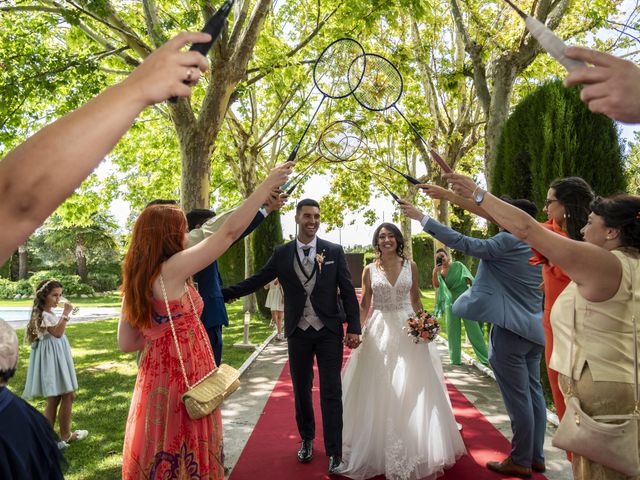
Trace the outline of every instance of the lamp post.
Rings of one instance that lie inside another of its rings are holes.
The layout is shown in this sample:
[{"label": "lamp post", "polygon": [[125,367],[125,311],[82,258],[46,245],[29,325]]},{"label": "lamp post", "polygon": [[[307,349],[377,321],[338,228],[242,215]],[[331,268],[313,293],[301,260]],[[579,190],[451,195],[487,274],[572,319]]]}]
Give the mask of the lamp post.
[{"label": "lamp post", "polygon": [[244,311],[243,329],[244,327],[243,337],[243,341],[234,344],[234,347],[249,349],[255,349],[257,345],[250,343],[249,338],[249,329],[251,314],[249,310]]}]

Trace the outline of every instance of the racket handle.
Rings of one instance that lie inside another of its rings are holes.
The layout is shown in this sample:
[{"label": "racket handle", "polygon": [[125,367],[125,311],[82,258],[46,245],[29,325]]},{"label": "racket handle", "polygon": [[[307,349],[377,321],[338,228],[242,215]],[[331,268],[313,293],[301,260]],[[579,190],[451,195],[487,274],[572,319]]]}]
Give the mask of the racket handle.
[{"label": "racket handle", "polygon": [[422,183],[422,182],[411,176],[406,174],[403,174],[404,178],[414,185],[418,185]]},{"label": "racket handle", "polygon": [[[177,103],[178,98],[177,96],[173,96],[169,98],[168,97],[168,102],[175,104]],[[185,85],[189,85],[189,82],[185,80],[183,80],[183,82]],[[199,67],[195,65],[193,65],[192,68],[198,69]]]},{"label": "racket handle", "polygon": [[584,62],[568,58],[564,53],[566,45],[555,33],[538,20],[530,16],[526,16],[525,23],[532,36],[537,39],[544,50],[561,64],[570,72],[576,69],[586,67]]},{"label": "racket handle", "polygon": [[432,157],[440,167],[445,173],[453,173],[453,170],[451,168],[444,160],[434,149],[430,149],[430,154]]},{"label": "racket handle", "polygon": [[[213,44],[219,37],[223,29],[224,25],[233,5],[234,0],[227,0],[208,20],[201,31],[211,35],[211,40],[208,42],[191,44],[189,51],[197,51],[206,57],[207,54]],[[175,104],[178,98],[176,96],[172,96],[167,100],[171,103]],[[182,83],[189,85],[186,80]],[[192,68],[198,68],[197,66],[193,65]]]},{"label": "racket handle", "polygon": [[295,162],[295,158],[296,159],[299,147],[299,142],[294,148],[287,159],[287,162]]}]

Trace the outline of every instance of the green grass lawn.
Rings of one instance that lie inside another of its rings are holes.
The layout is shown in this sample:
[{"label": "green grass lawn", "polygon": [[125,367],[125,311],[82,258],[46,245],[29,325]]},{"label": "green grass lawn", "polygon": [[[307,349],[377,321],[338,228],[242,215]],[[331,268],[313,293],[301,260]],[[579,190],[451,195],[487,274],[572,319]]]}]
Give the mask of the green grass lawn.
[{"label": "green grass lawn", "polygon": [[[85,323],[68,324],[67,335],[71,344],[78,378],[79,388],[73,412],[73,428],[89,429],[90,435],[86,440],[72,445],[64,452],[70,466],[66,478],[72,480],[89,479],[102,480],[119,479],[121,475],[121,456],[126,420],[137,371],[135,353],[124,353],[119,350],[116,339],[117,319],[112,319]],[[252,350],[233,348],[233,344],[243,340],[243,325],[242,302],[238,301],[228,307],[230,327],[223,329],[224,340],[223,361],[237,368],[250,356]],[[21,345],[19,365],[15,376],[8,385],[17,395],[22,393],[26,376],[30,350],[29,346]],[[274,331],[267,320],[255,313],[251,319],[250,342],[260,344]],[[110,306],[119,306],[119,299],[115,296],[105,299],[78,299],[77,305]],[[421,293],[425,310],[433,312],[435,295],[434,290],[426,290]],[[40,411],[44,411],[45,401],[41,399],[31,403]],[[16,305],[27,300],[11,301],[11,305]],[[18,332],[19,339],[23,338],[24,332],[21,328]],[[446,330],[443,325],[442,335],[446,337]],[[97,300],[102,302],[88,303]]]},{"label": "green grass lawn", "polygon": [[[71,324],[67,328],[67,335],[71,344],[78,378],[79,388],[74,406],[72,428],[89,429],[90,435],[86,440],[71,445],[64,453],[70,466],[65,478],[72,480],[88,479],[107,480],[121,479],[121,457],[126,419],[137,372],[135,353],[124,353],[119,350],[116,339],[117,319]],[[223,329],[224,340],[223,361],[237,368],[251,355],[252,351],[233,347],[234,343],[243,341],[243,328],[242,301],[228,307],[231,327]],[[22,393],[27,371],[30,347],[21,344],[19,365],[15,377],[9,382],[9,388],[18,395]],[[268,321],[256,313],[252,317],[250,329],[250,342],[260,345],[273,331]],[[31,402],[39,411],[44,412],[45,400],[41,399]],[[17,336],[22,340],[25,331],[20,329]]]},{"label": "green grass lawn", "polygon": [[[86,298],[74,297],[68,297],[69,301],[76,307],[119,307],[121,304],[121,297],[119,292],[109,292],[111,293],[101,294],[99,296]],[[21,299],[17,300],[9,299],[0,299],[0,307],[14,307],[33,306],[33,299]]]}]

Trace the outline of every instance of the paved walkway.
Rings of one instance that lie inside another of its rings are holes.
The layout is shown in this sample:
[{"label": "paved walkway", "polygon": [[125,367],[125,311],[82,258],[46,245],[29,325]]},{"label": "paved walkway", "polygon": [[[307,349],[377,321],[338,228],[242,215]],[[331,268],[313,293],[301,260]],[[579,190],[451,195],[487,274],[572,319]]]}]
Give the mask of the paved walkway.
[{"label": "paved walkway", "polygon": [[[119,317],[120,313],[120,307],[80,307],[80,308],[77,314],[72,316],[71,323],[80,323],[106,319],[110,318]],[[28,320],[14,320],[8,319],[7,322],[15,329],[24,327],[28,324]],[[31,307],[24,307],[26,311],[30,311]],[[2,313],[0,310],[0,318],[2,318]]]},{"label": "paved walkway", "polygon": [[[242,386],[224,405],[222,413],[224,426],[225,463],[231,470],[237,462],[248,439],[287,360],[287,352],[286,343],[270,343],[254,360],[241,376]],[[450,366],[446,345],[438,344],[446,376],[485,416],[492,424],[508,438],[511,437],[509,420],[505,410],[495,381],[471,365]],[[549,480],[572,480],[571,465],[567,460],[564,452],[551,446],[551,439],[555,430],[554,425],[548,424],[545,446],[547,471],[545,474]],[[297,454],[292,451],[291,455]]]}]

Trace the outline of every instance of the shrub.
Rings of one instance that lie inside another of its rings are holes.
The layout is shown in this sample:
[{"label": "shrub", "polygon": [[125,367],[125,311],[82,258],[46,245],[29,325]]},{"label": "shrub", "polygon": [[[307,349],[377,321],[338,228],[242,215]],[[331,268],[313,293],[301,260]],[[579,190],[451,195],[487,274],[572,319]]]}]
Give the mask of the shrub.
[{"label": "shrub", "polygon": [[121,283],[120,276],[116,274],[108,273],[97,273],[95,274],[90,274],[87,283],[97,292],[105,292],[110,291],[117,290]]},{"label": "shrub", "polygon": [[0,298],[12,298],[17,294],[16,286],[17,288],[16,282],[12,282],[9,280],[4,278],[0,278]]},{"label": "shrub", "polygon": [[62,283],[64,296],[93,295],[95,292],[94,288],[90,285],[83,283],[78,275],[67,274],[54,270],[50,270],[48,271],[44,271],[36,272],[28,281],[31,286],[30,294],[34,294],[37,286],[42,280],[49,279],[54,279]]}]

